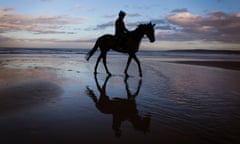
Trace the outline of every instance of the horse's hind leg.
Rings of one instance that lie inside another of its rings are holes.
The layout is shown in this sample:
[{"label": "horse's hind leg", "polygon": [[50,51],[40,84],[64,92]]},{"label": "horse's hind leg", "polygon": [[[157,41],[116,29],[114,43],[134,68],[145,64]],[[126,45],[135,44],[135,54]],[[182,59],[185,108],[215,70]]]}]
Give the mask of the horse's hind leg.
[{"label": "horse's hind leg", "polygon": [[135,54],[134,53],[133,58],[136,62],[138,66],[139,72],[139,76],[142,77],[142,72],[140,62],[138,58],[137,58]]},{"label": "horse's hind leg", "polygon": [[112,75],[111,74],[108,69],[106,61],[106,54],[108,53],[104,53],[103,55],[102,53],[103,59],[103,63],[106,71],[108,75]]},{"label": "horse's hind leg", "polygon": [[97,68],[100,61],[102,57],[102,53],[101,53],[98,58],[96,64],[95,63],[94,73],[97,74]]}]

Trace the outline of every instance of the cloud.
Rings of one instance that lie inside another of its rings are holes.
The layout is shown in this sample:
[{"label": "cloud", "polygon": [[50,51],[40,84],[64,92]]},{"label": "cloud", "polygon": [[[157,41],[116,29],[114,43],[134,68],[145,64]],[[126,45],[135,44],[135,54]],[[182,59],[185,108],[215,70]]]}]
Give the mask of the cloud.
[{"label": "cloud", "polygon": [[240,43],[240,18],[239,13],[231,14],[219,11],[214,11],[216,12],[211,12],[209,13],[205,16],[196,15],[189,12],[183,12],[171,14],[172,15],[167,16],[167,19],[170,25],[175,25],[173,26],[179,27],[178,31],[175,31],[175,33],[171,33],[168,38],[178,40],[196,40],[217,41],[222,41],[227,42]]},{"label": "cloud", "polygon": [[105,15],[102,17],[107,18],[111,18],[112,19],[118,17],[115,15]]},{"label": "cloud", "polygon": [[132,17],[138,17],[143,16],[141,14],[137,13],[128,13],[127,16]]},{"label": "cloud", "polygon": [[[127,13],[127,15],[125,16],[130,17],[141,17],[142,15],[138,13]],[[114,15],[115,14],[109,14],[111,15],[107,14],[102,17],[106,18],[110,18],[113,19],[118,17],[118,14]]]},{"label": "cloud", "polygon": [[170,30],[174,29],[172,26],[168,25],[158,25],[154,28],[156,29],[163,30]]},{"label": "cloud", "polygon": [[0,35],[2,33],[6,33],[8,31],[4,28],[0,27]]},{"label": "cloud", "polygon": [[41,0],[39,1],[45,2],[54,1],[52,0]]},{"label": "cloud", "polygon": [[[126,27],[130,30],[132,30],[136,28],[138,28],[136,27],[140,24],[145,24],[151,22],[157,25],[155,28],[156,29],[163,29],[167,30],[174,29],[173,26],[169,25],[169,24],[166,20],[162,19],[153,19],[149,21],[143,21],[129,22],[125,22]],[[94,28],[89,28],[85,29],[88,31],[89,30],[102,30],[107,28],[110,27],[114,28],[115,27],[114,23],[116,22],[113,21],[108,21],[108,22],[100,24],[99,24]]]},{"label": "cloud", "polygon": [[14,39],[8,37],[2,36],[0,34],[0,40],[1,44],[3,42],[9,41]]},{"label": "cloud", "polygon": [[[97,25],[95,28],[91,29],[89,29],[89,28],[85,30],[100,30],[105,29],[109,27],[115,27],[114,23],[115,25],[115,22],[114,21],[111,21]],[[125,22],[126,28],[130,30],[136,28],[139,24],[148,23],[148,22],[139,21],[137,22]]]},{"label": "cloud", "polygon": [[93,27],[93,30],[100,30],[105,29],[109,27],[113,27],[114,25],[115,24],[111,21],[109,22],[108,22],[101,24],[97,25],[94,29]]},{"label": "cloud", "polygon": [[13,7],[6,7],[2,9],[1,10],[1,11],[6,12],[15,10],[15,8]]},{"label": "cloud", "polygon": [[88,7],[81,4],[75,4],[72,8],[76,10],[84,11],[91,12],[95,10],[94,8]]},{"label": "cloud", "polygon": [[72,24],[78,24],[83,22],[85,20],[82,18],[78,19],[68,16],[63,16],[43,15],[29,15],[14,13],[12,12],[16,9],[12,7],[5,7],[7,8],[0,9],[0,32],[17,31],[28,31],[34,33],[40,34],[41,32],[42,34],[49,33],[68,33],[70,32],[66,32],[61,28],[65,25]]},{"label": "cloud", "polygon": [[171,15],[167,17],[168,21],[173,24],[183,26],[193,26],[197,24],[198,24],[198,22],[200,18],[200,16],[195,15],[188,12],[182,12],[180,13],[176,13]]},{"label": "cloud", "polygon": [[151,22],[155,24],[165,24],[166,22],[166,20],[164,19],[152,19]]},{"label": "cloud", "polygon": [[174,13],[179,13],[184,12],[188,12],[187,8],[183,8],[179,9],[175,9],[171,11]]},{"label": "cloud", "polygon": [[96,40],[97,39],[71,39],[73,40],[58,39],[46,37],[47,38],[33,38],[35,39],[29,38],[13,38],[5,36],[0,35],[0,47],[14,47],[35,48],[33,47],[42,48],[83,48],[92,47]]},{"label": "cloud", "polygon": [[77,3],[74,7],[79,10],[85,9],[84,8],[82,5],[78,4]]}]

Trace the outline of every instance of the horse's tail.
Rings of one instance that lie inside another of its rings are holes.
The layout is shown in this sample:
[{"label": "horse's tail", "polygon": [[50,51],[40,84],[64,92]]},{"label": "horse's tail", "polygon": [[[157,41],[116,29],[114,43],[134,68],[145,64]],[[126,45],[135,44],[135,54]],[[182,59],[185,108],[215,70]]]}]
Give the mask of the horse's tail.
[{"label": "horse's tail", "polygon": [[86,60],[88,61],[95,52],[97,49],[99,45],[97,44],[99,43],[98,40],[97,40],[93,48],[88,52],[86,56]]}]

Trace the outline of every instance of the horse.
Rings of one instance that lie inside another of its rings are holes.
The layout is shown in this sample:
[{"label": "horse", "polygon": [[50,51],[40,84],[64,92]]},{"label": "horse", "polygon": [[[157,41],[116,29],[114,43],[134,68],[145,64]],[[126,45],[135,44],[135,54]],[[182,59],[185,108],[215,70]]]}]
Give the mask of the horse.
[{"label": "horse", "polygon": [[107,74],[110,75],[112,74],[109,71],[107,66],[106,61],[107,52],[111,49],[118,52],[124,53],[128,53],[128,59],[127,64],[124,71],[125,75],[128,76],[127,70],[132,59],[133,58],[136,62],[138,66],[139,74],[140,77],[142,77],[142,72],[140,62],[136,55],[136,52],[138,52],[140,43],[145,34],[151,43],[155,42],[154,27],[156,25],[151,23],[151,22],[147,24],[141,24],[134,30],[126,34],[124,38],[125,40],[124,44],[123,45],[120,49],[117,45],[118,40],[114,35],[106,34],[102,36],[101,36],[97,39],[93,48],[88,52],[86,56],[86,58],[87,62],[99,47],[100,49],[100,54],[97,59],[94,70],[95,75],[96,74],[98,65],[101,59],[103,59],[103,63]]},{"label": "horse", "polygon": [[142,81],[140,78],[139,81],[138,80],[136,91],[132,92],[129,88],[128,82],[128,78],[127,76],[124,80],[125,88],[127,94],[127,98],[119,97],[108,96],[106,90],[107,83],[111,76],[109,75],[106,77],[104,82],[102,86],[99,84],[98,79],[96,73],[94,76],[99,95],[98,97],[93,90],[87,86],[86,89],[87,95],[92,99],[95,104],[96,107],[101,113],[106,114],[111,114],[112,116],[112,128],[114,131],[116,136],[121,136],[121,126],[124,121],[128,121],[133,125],[134,129],[138,131],[142,131],[145,133],[149,131],[150,123],[151,119],[151,115],[147,114],[143,116],[140,115],[138,110],[137,107],[136,101],[135,99],[139,93],[141,86]]}]

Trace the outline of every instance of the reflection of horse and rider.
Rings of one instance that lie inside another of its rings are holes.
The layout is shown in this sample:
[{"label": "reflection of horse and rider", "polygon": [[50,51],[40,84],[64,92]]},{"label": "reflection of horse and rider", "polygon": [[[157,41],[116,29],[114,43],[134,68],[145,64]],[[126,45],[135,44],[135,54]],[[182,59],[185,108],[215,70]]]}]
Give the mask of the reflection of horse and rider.
[{"label": "reflection of horse and rider", "polygon": [[142,131],[145,133],[150,130],[149,129],[150,125],[150,121],[151,119],[149,113],[148,115],[140,116],[138,112],[136,103],[135,98],[138,94],[139,93],[142,81],[139,79],[136,92],[133,93],[129,90],[128,81],[127,77],[124,81],[125,85],[125,89],[127,93],[127,98],[116,97],[112,98],[107,95],[106,90],[107,81],[109,80],[110,76],[107,76],[102,87],[100,85],[97,78],[97,75],[95,75],[95,79],[96,85],[101,96],[97,97],[93,90],[88,87],[87,88],[87,92],[89,96],[94,102],[96,106],[97,109],[101,112],[105,114],[112,114],[112,128],[114,131],[116,136],[121,136],[121,126],[122,122],[127,121],[131,122],[135,130]]},{"label": "reflection of horse and rider", "polygon": [[98,48],[100,48],[101,53],[100,54],[95,65],[94,72],[95,73],[97,73],[97,68],[99,63],[101,59],[103,59],[103,63],[106,71],[110,76],[111,74],[109,71],[107,66],[106,61],[107,52],[111,49],[119,52],[126,53],[129,55],[126,67],[124,71],[124,72],[128,77],[127,71],[132,58],[135,60],[138,66],[139,74],[141,78],[142,74],[140,63],[135,53],[139,50],[139,46],[141,41],[145,34],[150,41],[150,42],[154,42],[155,41],[154,28],[155,24],[150,23],[146,24],[142,24],[138,25],[136,29],[132,31],[128,31],[125,26],[124,21],[123,21],[126,14],[125,12],[121,11],[120,10],[118,19],[116,20],[115,27],[115,35],[106,34],[98,38],[93,48],[87,53],[86,60],[89,60]]}]

